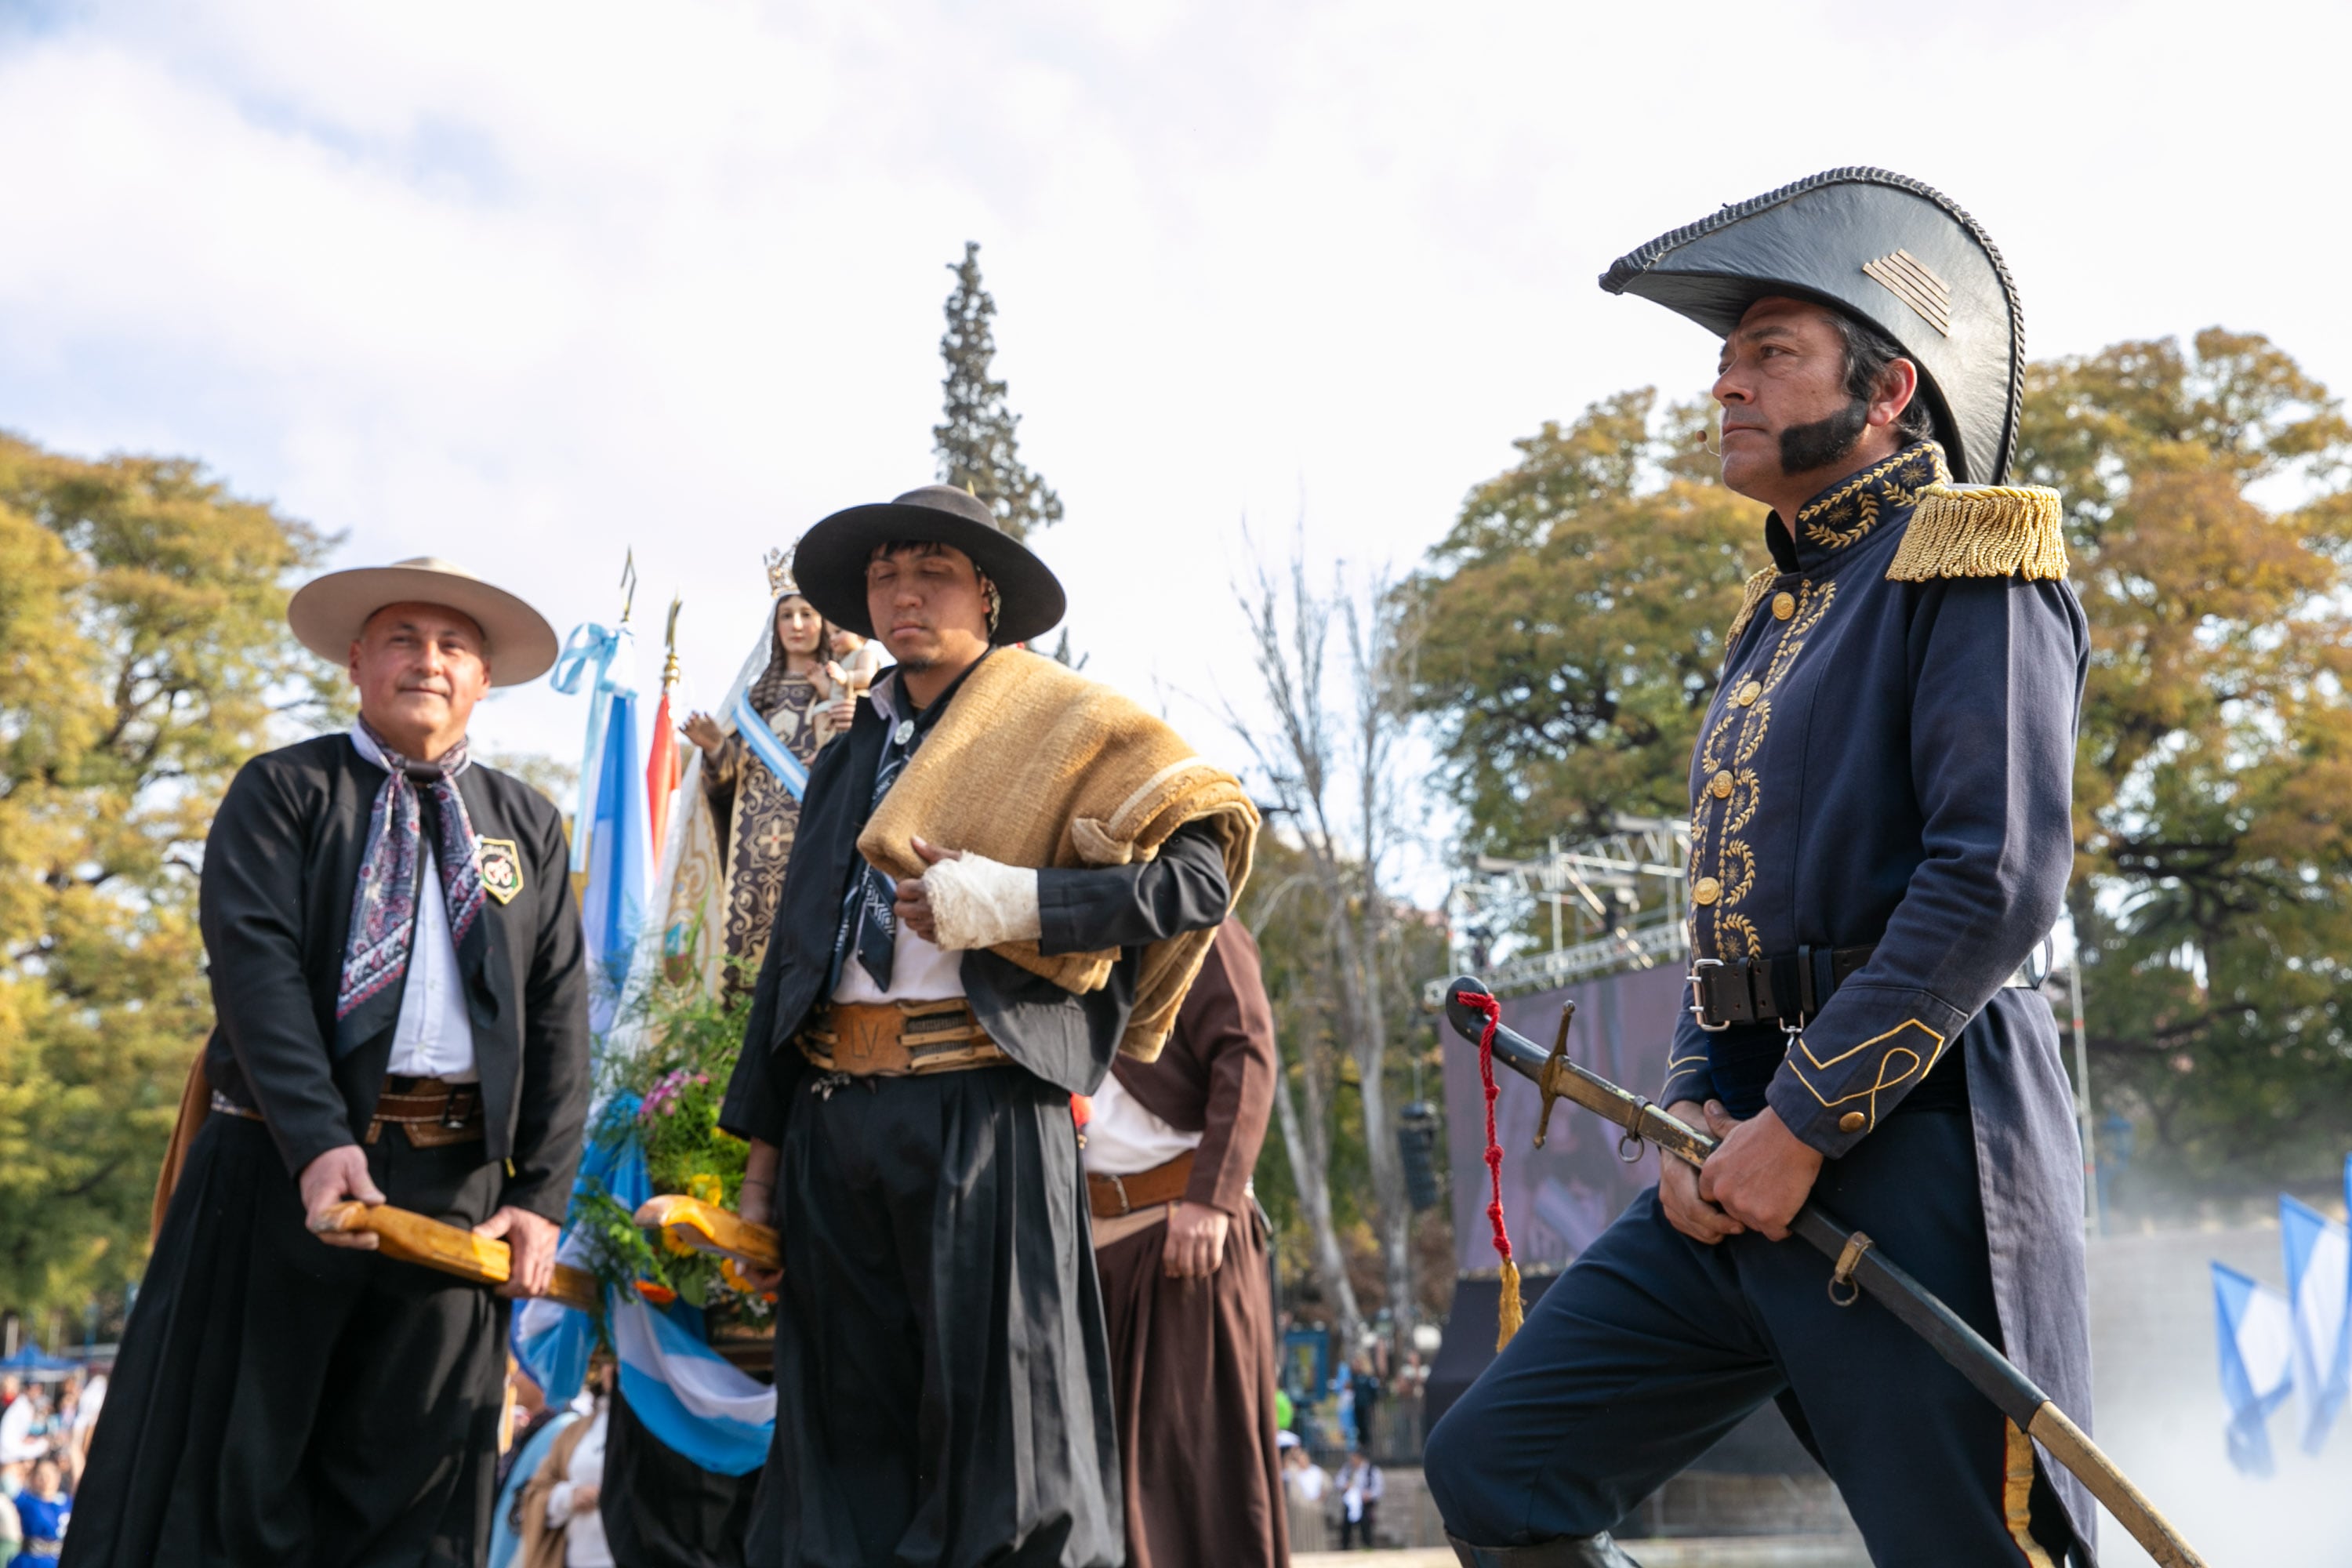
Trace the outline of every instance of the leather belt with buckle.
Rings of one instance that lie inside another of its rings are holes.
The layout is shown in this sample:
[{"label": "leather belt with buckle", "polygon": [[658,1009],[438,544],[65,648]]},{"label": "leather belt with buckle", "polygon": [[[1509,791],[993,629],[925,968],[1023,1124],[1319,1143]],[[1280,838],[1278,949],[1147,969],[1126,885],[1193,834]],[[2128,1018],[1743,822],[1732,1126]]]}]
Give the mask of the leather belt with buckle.
[{"label": "leather belt with buckle", "polygon": [[845,1075],[852,1078],[913,1076],[994,1066],[1012,1059],[987,1034],[963,998],[886,1004],[832,1004],[819,1010],[797,1038],[802,1054],[822,1073]]},{"label": "leather belt with buckle", "polygon": [[484,1139],[483,1102],[478,1085],[392,1076],[385,1079],[363,1142],[373,1146],[387,1125],[399,1127],[414,1148],[439,1148]]},{"label": "leather belt with buckle", "polygon": [[1181,1200],[1189,1186],[1196,1152],[1189,1150],[1160,1165],[1143,1172],[1118,1176],[1089,1172],[1087,1178],[1090,1210],[1096,1219],[1117,1219],[1137,1211]]},{"label": "leather belt with buckle", "polygon": [[[1875,944],[1844,948],[1801,947],[1797,953],[1758,961],[1702,959],[1695,961],[1687,979],[1693,998],[1689,1009],[1703,1031],[1720,1032],[1736,1023],[1779,1022],[1790,1033],[1819,1010],[1828,998],[1874,953]],[[2004,987],[2038,991],[2052,972],[2054,953],[2052,939],[2046,936],[2037,952],[2002,983]]]},{"label": "leather belt with buckle", "polygon": [[1876,944],[1850,947],[1801,946],[1796,952],[1761,959],[1696,959],[1687,978],[1692,995],[1690,1010],[1703,1030],[1717,1033],[1737,1024],[1765,1022],[1798,1023],[1815,1015],[1842,984],[1867,962]]},{"label": "leather belt with buckle", "polygon": [[[485,1137],[483,1105],[478,1084],[453,1084],[436,1079],[387,1076],[380,1090],[373,1116],[362,1138],[365,1144],[376,1144],[385,1125],[399,1126],[413,1148],[435,1148],[480,1141]],[[216,1089],[210,1096],[211,1112],[267,1123],[259,1110],[239,1103]]]}]

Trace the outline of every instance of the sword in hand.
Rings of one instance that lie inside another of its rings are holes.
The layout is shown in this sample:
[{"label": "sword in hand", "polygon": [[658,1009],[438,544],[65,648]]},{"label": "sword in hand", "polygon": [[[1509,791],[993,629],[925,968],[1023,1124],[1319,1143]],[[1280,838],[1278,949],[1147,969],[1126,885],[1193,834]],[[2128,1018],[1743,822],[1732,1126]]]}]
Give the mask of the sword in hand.
[{"label": "sword in hand", "polygon": [[[1918,1334],[2006,1415],[2075,1476],[2162,1568],[2205,1568],[2204,1561],[2079,1426],[2011,1363],[1931,1292],[1878,1251],[1871,1239],[1808,1201],[1789,1223],[1789,1230],[1834,1261],[1828,1288],[1832,1301],[1850,1307],[1865,1293]],[[1482,982],[1465,974],[1449,984],[1445,1009],[1448,1021],[1466,1040],[1490,1044],[1493,1058],[1533,1082],[1543,1098],[1535,1143],[1542,1146],[1555,1102],[1565,1098],[1620,1127],[1619,1158],[1637,1161],[1644,1143],[1692,1166],[1703,1166],[1717,1140],[1570,1060],[1566,1048],[1572,1005],[1565,1008],[1550,1051],[1500,1024],[1496,1000]]]}]

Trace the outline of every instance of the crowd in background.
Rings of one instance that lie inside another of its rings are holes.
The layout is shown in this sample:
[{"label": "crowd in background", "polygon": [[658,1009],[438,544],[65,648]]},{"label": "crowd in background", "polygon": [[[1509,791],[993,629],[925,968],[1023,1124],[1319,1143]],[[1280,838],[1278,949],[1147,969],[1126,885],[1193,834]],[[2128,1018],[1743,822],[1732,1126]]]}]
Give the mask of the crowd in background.
[{"label": "crowd in background", "polygon": [[53,1563],[59,1554],[92,1431],[104,1399],[109,1378],[102,1368],[87,1374],[74,1371],[53,1382],[27,1380],[16,1373],[0,1374],[0,1559],[13,1568]]},{"label": "crowd in background", "polygon": [[[1418,1462],[1423,1428],[1420,1412],[1429,1369],[1419,1353],[1410,1350],[1392,1363],[1386,1337],[1367,1334],[1365,1342],[1318,1387],[1301,1386],[1299,1366],[1286,1362],[1276,1405],[1293,1550],[1368,1550],[1383,1543],[1374,1539],[1386,1482],[1380,1462],[1411,1466]],[[1295,1326],[1284,1316],[1286,1331]]]}]

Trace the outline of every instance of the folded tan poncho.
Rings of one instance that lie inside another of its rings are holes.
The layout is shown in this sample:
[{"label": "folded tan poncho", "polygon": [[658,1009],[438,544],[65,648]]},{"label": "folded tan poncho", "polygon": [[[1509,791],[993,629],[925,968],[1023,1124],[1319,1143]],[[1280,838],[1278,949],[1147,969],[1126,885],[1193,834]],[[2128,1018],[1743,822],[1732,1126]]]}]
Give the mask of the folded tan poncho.
[{"label": "folded tan poncho", "polygon": [[[915,878],[926,868],[910,844],[916,836],[940,848],[969,850],[1011,866],[1038,868],[1102,868],[1150,859],[1176,829],[1196,820],[1211,824],[1221,845],[1232,894],[1237,900],[1248,874],[1260,817],[1234,775],[1201,759],[1168,724],[1114,690],[1038,655],[1008,647],[975,668],[875,813],[857,842],[862,855],[890,877]],[[1213,939],[1213,930],[1181,934],[1145,948],[1122,1053],[1146,1061],[1156,1058]],[[990,951],[1078,994],[1104,986],[1118,954],[1114,951],[1046,957],[1033,940],[999,944]]]}]

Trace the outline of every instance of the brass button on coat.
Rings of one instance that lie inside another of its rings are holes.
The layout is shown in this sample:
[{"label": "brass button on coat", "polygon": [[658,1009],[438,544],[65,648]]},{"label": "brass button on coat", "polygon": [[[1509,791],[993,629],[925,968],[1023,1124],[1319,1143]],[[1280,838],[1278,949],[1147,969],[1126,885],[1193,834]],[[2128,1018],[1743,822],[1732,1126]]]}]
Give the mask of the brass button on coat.
[{"label": "brass button on coat", "polygon": [[1771,612],[1776,619],[1786,621],[1793,616],[1796,606],[1795,596],[1785,591],[1775,594],[1771,602]]},{"label": "brass button on coat", "polygon": [[1760,682],[1751,679],[1739,688],[1735,699],[1737,704],[1744,708],[1752,706],[1759,699],[1763,691]]},{"label": "brass button on coat", "polygon": [[1719,770],[1713,776],[1709,784],[1710,792],[1718,799],[1728,798],[1734,791],[1734,781],[1732,773],[1727,770]]},{"label": "brass button on coat", "polygon": [[1695,902],[1701,905],[1714,905],[1721,896],[1721,886],[1718,880],[1711,877],[1701,877],[1692,887],[1691,895]]},{"label": "brass button on coat", "polygon": [[1860,1131],[1864,1127],[1867,1119],[1864,1113],[1859,1111],[1852,1111],[1841,1116],[1838,1125],[1841,1131],[1850,1133]]}]

